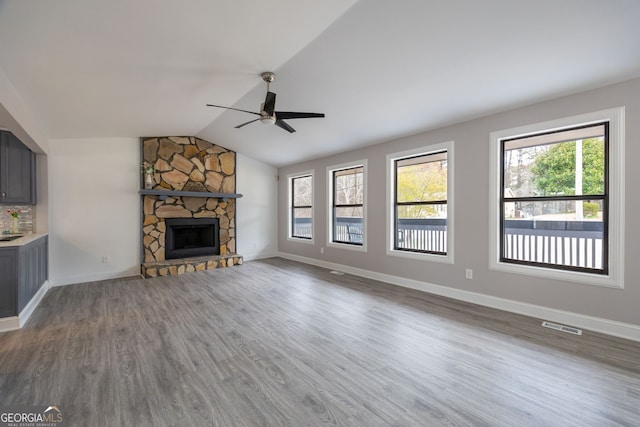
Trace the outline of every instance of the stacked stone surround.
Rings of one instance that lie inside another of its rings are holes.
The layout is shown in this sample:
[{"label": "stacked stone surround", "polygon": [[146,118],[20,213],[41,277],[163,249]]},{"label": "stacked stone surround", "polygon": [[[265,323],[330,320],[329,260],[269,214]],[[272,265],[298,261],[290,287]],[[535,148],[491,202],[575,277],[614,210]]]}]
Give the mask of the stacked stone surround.
[{"label": "stacked stone surround", "polygon": [[[241,264],[243,258],[236,254],[235,199],[181,196],[170,196],[163,200],[158,196],[144,195],[142,204],[143,264],[141,270],[144,277],[164,276]],[[236,156],[234,152],[195,137],[155,137],[142,139],[142,148],[143,162],[155,167],[153,190],[166,190],[223,193],[231,194],[235,193]],[[219,218],[220,256],[189,258],[175,260],[166,260],[164,247],[166,226],[165,218]]]}]

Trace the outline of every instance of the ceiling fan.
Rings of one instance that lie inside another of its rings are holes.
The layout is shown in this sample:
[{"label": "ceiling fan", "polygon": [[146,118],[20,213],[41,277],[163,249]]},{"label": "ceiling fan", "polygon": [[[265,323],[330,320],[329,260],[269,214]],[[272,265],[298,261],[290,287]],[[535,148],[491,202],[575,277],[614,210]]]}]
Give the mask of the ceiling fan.
[{"label": "ceiling fan", "polygon": [[267,92],[265,100],[260,109],[260,113],[230,107],[210,104],[206,104],[207,106],[228,109],[243,112],[260,116],[259,118],[243,123],[234,127],[237,129],[254,122],[259,121],[264,124],[273,124],[291,133],[296,130],[283,120],[306,118],[321,118],[326,117],[324,113],[289,112],[281,111],[275,111],[275,106],[276,94],[269,91],[269,86],[275,79],[275,74],[272,72],[264,72],[260,75],[267,84]]}]

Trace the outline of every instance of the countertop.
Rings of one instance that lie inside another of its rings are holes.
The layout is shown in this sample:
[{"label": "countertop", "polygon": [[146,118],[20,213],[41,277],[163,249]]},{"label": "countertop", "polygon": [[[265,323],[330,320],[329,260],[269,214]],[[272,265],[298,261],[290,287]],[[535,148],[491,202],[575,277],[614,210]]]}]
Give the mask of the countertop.
[{"label": "countertop", "polygon": [[[0,248],[16,247],[23,246],[36,240],[42,237],[47,236],[48,233],[29,233],[17,239],[10,241],[0,241]],[[9,234],[0,234],[1,237],[10,236]]]}]

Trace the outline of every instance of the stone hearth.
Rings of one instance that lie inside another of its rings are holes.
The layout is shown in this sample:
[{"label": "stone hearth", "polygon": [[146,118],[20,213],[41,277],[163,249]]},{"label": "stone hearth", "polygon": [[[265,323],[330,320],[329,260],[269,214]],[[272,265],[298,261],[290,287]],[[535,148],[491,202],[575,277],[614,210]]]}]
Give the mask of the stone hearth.
[{"label": "stone hearth", "polygon": [[[242,264],[242,257],[236,253],[235,215],[236,203],[235,198],[201,197],[182,196],[144,195],[142,203],[142,241],[143,261],[141,272],[144,277],[163,276]],[[236,190],[235,185],[236,161],[234,152],[195,137],[154,137],[141,139],[143,162],[155,168],[153,190],[162,190],[201,193],[205,192],[234,194]],[[170,260],[165,259],[166,218],[218,218],[219,224],[220,255]],[[145,185],[142,177],[140,185]]]},{"label": "stone hearth", "polygon": [[202,271],[215,268],[222,268],[237,265],[241,265],[243,261],[242,257],[236,254],[226,255],[186,258],[150,263],[146,263],[142,265],[142,275],[147,278],[163,276],[177,275],[197,271]]}]

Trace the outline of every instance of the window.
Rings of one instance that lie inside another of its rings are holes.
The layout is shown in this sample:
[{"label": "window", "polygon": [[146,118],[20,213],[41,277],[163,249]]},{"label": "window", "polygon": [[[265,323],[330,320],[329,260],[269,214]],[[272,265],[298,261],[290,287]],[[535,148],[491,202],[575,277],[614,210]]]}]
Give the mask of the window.
[{"label": "window", "polygon": [[452,238],[450,230],[452,183],[452,171],[453,141],[399,153],[387,155],[388,171],[388,201],[390,208],[388,219],[389,236],[387,253],[392,255],[446,262],[453,262],[451,251]]},{"label": "window", "polygon": [[607,256],[607,240],[605,235],[608,206],[607,164],[608,126],[606,122],[587,126],[502,140],[502,158],[501,232],[500,261],[505,262],[529,264],[606,274],[608,269]]},{"label": "window", "polygon": [[365,228],[365,210],[366,190],[365,186],[366,176],[366,162],[358,162],[354,164],[337,166],[328,169],[328,175],[330,183],[330,203],[331,207],[329,233],[329,242],[360,249],[366,249]]},{"label": "window", "polygon": [[614,110],[561,121],[559,126],[546,127],[542,124],[523,132],[516,130],[500,136],[492,135],[492,140],[498,151],[499,175],[497,180],[499,189],[496,251],[497,259],[494,265],[522,267],[520,271],[538,275],[541,269],[559,272],[549,276],[560,278],[621,287],[620,266],[622,261],[617,259],[622,250],[620,198],[622,137],[621,111]]},{"label": "window", "polygon": [[313,172],[308,172],[289,176],[290,200],[290,231],[289,238],[303,239],[312,241],[313,237]]}]

